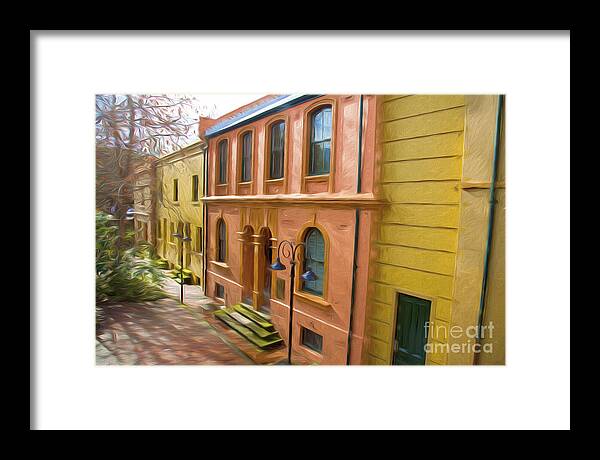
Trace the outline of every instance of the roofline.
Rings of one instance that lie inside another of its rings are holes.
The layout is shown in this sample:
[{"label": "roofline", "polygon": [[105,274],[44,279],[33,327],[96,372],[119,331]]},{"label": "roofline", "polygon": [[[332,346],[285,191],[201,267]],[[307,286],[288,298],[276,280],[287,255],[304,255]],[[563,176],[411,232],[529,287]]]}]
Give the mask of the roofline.
[{"label": "roofline", "polygon": [[206,130],[204,138],[208,139],[214,137],[228,131],[248,124],[259,119],[282,111],[286,109],[302,103],[322,96],[323,95],[316,95],[296,94],[294,95],[290,95],[271,104],[269,104],[262,108],[226,125],[221,128],[214,129],[214,127],[211,127]]},{"label": "roofline", "polygon": [[[157,163],[163,163],[175,158],[179,156],[185,157],[189,155],[194,155],[202,153],[206,150],[207,146],[206,142],[201,139],[166,155],[157,158]],[[200,150],[195,151],[197,147]]]},{"label": "roofline", "polygon": [[234,116],[238,113],[265,102],[272,100],[278,96],[275,95],[267,94],[241,106],[239,106],[222,115],[212,119],[217,122],[222,122],[226,119],[230,118]]}]

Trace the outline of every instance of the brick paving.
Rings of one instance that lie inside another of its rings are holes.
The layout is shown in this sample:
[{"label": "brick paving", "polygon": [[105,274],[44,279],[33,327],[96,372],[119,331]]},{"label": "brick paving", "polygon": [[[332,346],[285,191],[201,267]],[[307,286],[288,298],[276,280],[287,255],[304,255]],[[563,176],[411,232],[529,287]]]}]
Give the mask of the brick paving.
[{"label": "brick paving", "polygon": [[179,303],[179,285],[170,279],[165,286],[170,295],[168,298],[150,302],[122,302],[102,306],[103,316],[97,325],[96,340],[96,365],[197,365],[202,364],[225,365],[272,364],[282,360],[285,356],[285,349],[267,351],[259,350],[236,333],[217,324],[211,312],[217,307],[210,298],[204,296],[198,286],[185,286],[185,306]]}]

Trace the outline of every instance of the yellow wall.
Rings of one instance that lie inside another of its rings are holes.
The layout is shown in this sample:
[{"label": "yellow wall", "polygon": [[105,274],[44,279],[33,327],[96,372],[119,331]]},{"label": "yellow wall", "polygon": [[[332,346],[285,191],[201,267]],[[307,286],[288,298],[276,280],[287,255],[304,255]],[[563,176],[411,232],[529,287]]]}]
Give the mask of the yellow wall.
[{"label": "yellow wall", "polygon": [[[382,196],[389,203],[382,211],[376,248],[376,262],[371,274],[372,303],[368,312],[367,327],[368,340],[366,361],[371,364],[390,364],[393,356],[392,345],[395,331],[396,297],[399,292],[410,294],[432,301],[432,317],[447,323],[450,318],[459,221],[459,193],[457,187],[460,181],[464,140],[465,96],[385,96],[381,109],[382,160],[381,169]],[[428,355],[427,363],[445,364],[446,356]]]},{"label": "yellow wall", "polygon": [[[481,284],[482,252],[470,252],[468,257],[459,258],[459,242],[472,245],[474,232],[484,239],[487,235],[487,222],[484,203],[479,200],[465,200],[465,172],[475,179],[490,172],[494,146],[488,142],[495,131],[494,117],[496,97],[448,95],[383,96],[379,114],[379,129],[382,141],[380,173],[381,193],[386,205],[382,211],[375,247],[375,260],[370,276],[370,305],[367,311],[367,340],[364,362],[371,364],[391,364],[393,356],[397,294],[404,293],[432,301],[430,321],[436,326],[430,330],[429,339],[431,343],[447,344],[450,338],[448,332],[454,323],[465,326],[477,317]],[[445,350],[427,353],[426,364],[453,364]],[[467,302],[457,302],[457,284],[463,288],[458,295],[463,296],[465,287],[475,287]],[[477,198],[485,198],[489,192],[489,175],[488,186],[478,184]],[[471,364],[474,356],[461,354],[456,364]],[[465,204],[482,215],[473,220],[465,212]],[[504,311],[503,298],[496,310]],[[503,227],[497,236],[503,240]],[[465,170],[465,156],[470,159]]]},{"label": "yellow wall", "polygon": [[[176,232],[178,223],[189,224],[192,241],[184,246],[184,267],[191,270],[196,284],[202,284],[203,276],[203,259],[204,241],[200,244],[201,251],[198,250],[198,228],[203,228],[203,205],[201,200],[204,195],[204,152],[203,147],[199,142],[160,159],[157,169],[158,192],[156,211],[161,238],[157,238],[157,249],[160,256],[166,259],[173,265],[179,265],[180,261],[179,252],[179,243],[176,238],[169,238],[172,222]],[[199,201],[192,201],[192,175],[199,175]],[[173,199],[174,179],[178,179],[179,196],[177,203]]]}]

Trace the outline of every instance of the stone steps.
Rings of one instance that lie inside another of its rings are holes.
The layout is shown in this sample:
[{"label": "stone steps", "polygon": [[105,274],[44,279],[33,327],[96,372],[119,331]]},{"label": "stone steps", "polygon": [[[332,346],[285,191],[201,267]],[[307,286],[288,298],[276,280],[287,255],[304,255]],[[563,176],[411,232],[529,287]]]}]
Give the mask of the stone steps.
[{"label": "stone steps", "polygon": [[214,312],[215,316],[259,348],[269,348],[284,342],[271,323],[263,316],[248,307],[241,304],[237,304]]}]

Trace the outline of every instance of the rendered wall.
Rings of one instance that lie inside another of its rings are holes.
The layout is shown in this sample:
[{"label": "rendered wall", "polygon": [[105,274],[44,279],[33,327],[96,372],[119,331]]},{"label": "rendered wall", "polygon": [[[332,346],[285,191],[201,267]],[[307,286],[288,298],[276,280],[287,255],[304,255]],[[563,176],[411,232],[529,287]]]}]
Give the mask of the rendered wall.
[{"label": "rendered wall", "polygon": [[493,324],[494,328],[491,334],[484,336],[481,342],[484,347],[491,345],[491,353],[484,352],[480,354],[477,363],[483,365],[505,365],[505,209],[506,205],[505,190],[505,151],[504,128],[501,137],[495,196],[495,210],[488,276],[488,286],[486,296],[483,324]]},{"label": "rendered wall", "polygon": [[[290,108],[208,139],[209,151],[208,197],[206,201],[208,212],[207,295],[214,296],[216,282],[224,287],[227,305],[240,300],[244,292],[248,293],[253,282],[263,276],[264,262],[258,259],[254,266],[245,263],[245,243],[237,240],[250,238],[237,233],[251,226],[254,233],[250,243],[258,245],[258,252],[262,253],[261,229],[269,228],[274,245],[285,239],[299,242],[307,226],[318,226],[327,242],[326,291],[321,298],[298,291],[294,296],[293,362],[301,363],[346,364],[349,341],[351,347],[351,364],[360,364],[362,359],[368,275],[375,214],[373,192],[379,186],[374,171],[379,155],[376,136],[376,109],[378,96],[363,95],[361,116],[361,95],[326,95]],[[321,104],[331,104],[333,109],[332,158],[330,174],[308,178],[306,167],[309,138],[308,120],[311,112]],[[288,340],[289,298],[289,271],[274,273],[270,303],[272,321],[284,340]],[[286,122],[285,171],[283,179],[268,179],[268,136],[270,124],[281,119]],[[254,134],[252,183],[239,184],[239,136],[249,130]],[[216,262],[216,222],[221,217],[227,222],[228,254],[226,263]],[[301,325],[323,335],[323,353],[319,355],[305,347],[299,341]],[[229,152],[227,184],[217,184],[218,158],[218,143],[228,140]],[[283,299],[277,299],[275,290],[277,277],[285,282]],[[354,246],[357,213],[359,232],[355,261]],[[352,277],[355,262],[356,270],[354,303],[352,297]],[[359,149],[361,158],[359,171]],[[350,328],[352,337],[348,338]]]},{"label": "rendered wall", "polygon": [[[460,192],[461,207],[460,226],[452,310],[452,326],[464,332],[449,338],[450,347],[454,348],[447,356],[448,364],[468,365],[473,364],[475,359],[474,346],[476,340],[473,336],[477,325],[480,307],[485,258],[489,230],[490,190],[493,168],[494,145],[496,132],[498,105],[498,96],[467,96],[466,101],[467,106],[463,174]],[[503,282],[498,278],[505,275],[497,271],[500,266],[498,257],[503,251],[504,232],[502,204],[497,211],[500,215],[496,222],[496,252],[490,265],[496,268],[489,273],[489,293],[496,301],[492,314],[504,317]],[[503,166],[498,179],[503,178]],[[483,359],[492,359],[491,355]]]},{"label": "rendered wall", "polygon": [[[352,295],[353,250],[355,230],[356,211],[352,207],[331,205],[327,206],[301,205],[290,202],[288,206],[268,206],[257,204],[230,205],[218,203],[208,203],[208,222],[209,240],[207,276],[207,295],[215,297],[215,282],[225,287],[225,303],[229,305],[241,301],[245,291],[259,293],[263,284],[262,276],[272,276],[270,299],[270,319],[287,344],[288,337],[290,277],[288,259],[282,259],[288,267],[285,271],[274,272],[266,270],[265,263],[272,263],[276,256],[274,251],[268,262],[254,256],[254,247],[258,254],[263,254],[266,242],[258,236],[268,227],[273,239],[269,243],[273,248],[282,240],[301,241],[304,230],[317,226],[326,240],[324,292],[322,297],[314,296],[299,289],[294,289],[293,362],[297,364],[319,363],[324,364],[346,364],[348,349]],[[365,234],[357,250],[357,268],[352,335],[353,364],[359,364],[362,348],[369,250],[369,235],[373,210],[359,211],[361,229]],[[217,221],[222,218],[227,225],[228,250],[225,262],[216,262],[216,231]],[[306,327],[323,336],[323,352],[319,354],[303,346],[300,340],[302,327]],[[283,297],[278,299],[276,292],[276,279],[284,281]],[[248,235],[237,233],[252,228],[252,233]],[[298,264],[297,277],[303,268]]]},{"label": "rendered wall", "polygon": [[[179,242],[174,238],[169,238],[170,228],[170,222],[174,223],[177,230],[177,222],[190,223],[192,242],[184,244],[184,267],[192,271],[195,283],[202,284],[203,276],[203,252],[196,251],[197,229],[203,227],[203,205],[201,199],[204,195],[204,157],[202,151],[190,152],[184,150],[170,155],[162,159],[157,166],[157,176],[159,195],[156,206],[157,225],[161,225],[161,238],[157,238],[157,249],[159,254],[174,265],[179,265]],[[199,201],[192,201],[192,175],[199,175]],[[173,181],[176,177],[179,182],[179,202],[173,202]],[[166,218],[166,227],[164,224]]]}]

